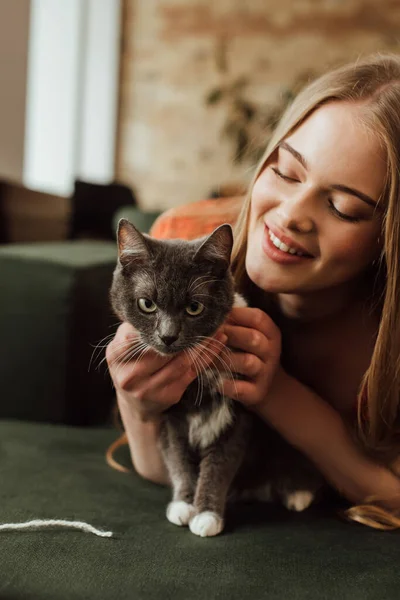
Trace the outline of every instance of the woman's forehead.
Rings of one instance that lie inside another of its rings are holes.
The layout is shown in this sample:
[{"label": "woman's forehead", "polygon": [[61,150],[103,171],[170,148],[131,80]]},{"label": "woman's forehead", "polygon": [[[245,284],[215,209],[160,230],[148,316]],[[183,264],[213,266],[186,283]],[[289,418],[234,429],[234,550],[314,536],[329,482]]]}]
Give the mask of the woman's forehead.
[{"label": "woman's forehead", "polygon": [[[382,192],[387,171],[386,152],[380,139],[363,121],[363,107],[355,103],[343,102],[333,102],[316,110],[291,134],[285,140],[304,160],[304,167],[309,171],[311,175],[326,180],[326,184],[343,184],[351,187],[355,186],[369,195],[378,198]],[[286,150],[280,148],[280,157],[284,160],[298,160]]]}]

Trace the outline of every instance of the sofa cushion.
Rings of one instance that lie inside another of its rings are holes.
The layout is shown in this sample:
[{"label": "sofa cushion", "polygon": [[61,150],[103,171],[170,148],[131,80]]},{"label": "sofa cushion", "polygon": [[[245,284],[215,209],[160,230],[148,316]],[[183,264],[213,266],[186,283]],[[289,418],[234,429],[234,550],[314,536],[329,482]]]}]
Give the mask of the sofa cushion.
[{"label": "sofa cushion", "polygon": [[[110,468],[105,462],[104,451],[115,437],[115,430],[108,428],[83,428],[0,420],[0,523],[21,522],[33,519],[64,519],[85,521],[97,528],[114,532],[114,538],[104,538],[74,530],[51,529],[32,531],[0,532],[2,555],[0,563],[0,598],[7,600],[159,600],[252,599],[287,600],[369,600],[398,598],[400,585],[398,534],[381,532],[341,520],[330,507],[314,507],[302,513],[291,513],[280,507],[254,503],[241,505],[229,512],[226,532],[214,538],[200,538],[166,521],[165,508],[170,496],[170,490],[144,480],[134,474],[123,474]],[[118,450],[118,461],[128,466],[130,462],[127,447]]]},{"label": "sofa cushion", "polygon": [[89,363],[96,344],[114,331],[110,327],[117,324],[117,319],[111,312],[108,295],[117,256],[116,243],[103,241],[71,241],[59,242],[0,245],[1,292],[0,297],[0,327],[1,337],[0,384],[3,401],[0,407],[0,418],[14,418],[79,425],[101,424],[107,422],[113,399],[113,392],[109,377],[95,369],[99,361]]}]

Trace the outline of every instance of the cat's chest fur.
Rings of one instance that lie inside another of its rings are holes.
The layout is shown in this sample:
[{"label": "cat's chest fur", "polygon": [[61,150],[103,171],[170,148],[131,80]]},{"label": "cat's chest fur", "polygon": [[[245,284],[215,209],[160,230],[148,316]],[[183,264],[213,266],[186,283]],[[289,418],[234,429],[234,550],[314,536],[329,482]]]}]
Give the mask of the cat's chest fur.
[{"label": "cat's chest fur", "polygon": [[[215,371],[208,369],[202,373],[204,388],[199,390],[197,381],[183,398],[180,408],[182,416],[186,418],[188,440],[189,444],[193,450],[203,450],[213,444],[223,433],[228,428],[233,424],[235,417],[236,403],[231,399],[218,393],[217,379],[220,375]],[[248,304],[241,295],[235,293],[234,302],[234,307],[244,307]],[[197,395],[200,390],[202,396],[196,401]]]},{"label": "cat's chest fur", "polygon": [[232,424],[234,419],[233,406],[233,401],[225,397],[221,397],[221,401],[215,407],[212,411],[207,414],[200,412],[197,414],[190,414],[187,416],[188,424],[188,437],[189,445],[194,449],[199,449],[203,450],[213,444],[227,428]]}]

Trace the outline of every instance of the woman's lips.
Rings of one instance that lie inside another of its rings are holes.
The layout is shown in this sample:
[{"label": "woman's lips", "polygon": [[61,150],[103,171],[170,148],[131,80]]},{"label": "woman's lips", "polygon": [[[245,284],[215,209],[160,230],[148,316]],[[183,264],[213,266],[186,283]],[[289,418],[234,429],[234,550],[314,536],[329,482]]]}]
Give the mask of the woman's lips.
[{"label": "woman's lips", "polygon": [[[268,226],[265,225],[264,230],[264,234],[262,240],[262,246],[263,250],[268,257],[275,262],[282,264],[297,264],[302,263],[308,260],[313,257],[308,254],[306,255],[300,256],[296,254],[291,254],[287,252],[281,250],[274,245],[270,237],[269,230]],[[293,245],[292,248],[298,248],[298,245]],[[284,239],[279,238],[282,242],[286,243]],[[290,245],[288,242],[287,244],[289,247]]]},{"label": "woman's lips", "polygon": [[305,248],[277,229],[273,225],[272,227],[266,224],[265,224],[272,234],[275,235],[278,239],[289,247],[294,249],[309,257],[312,257],[312,254]]}]

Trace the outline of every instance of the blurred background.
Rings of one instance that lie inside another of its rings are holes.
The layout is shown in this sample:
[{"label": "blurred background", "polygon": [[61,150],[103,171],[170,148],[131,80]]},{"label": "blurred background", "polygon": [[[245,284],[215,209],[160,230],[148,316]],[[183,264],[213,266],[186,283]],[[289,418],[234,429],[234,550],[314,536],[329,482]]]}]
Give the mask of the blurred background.
[{"label": "blurred background", "polygon": [[61,240],[81,236],[110,237],[110,218],[120,206],[134,203],[139,211],[152,213],[211,196],[241,194],[251,175],[253,166],[283,108],[304,83],[328,68],[373,51],[400,50],[400,4],[396,0],[199,0],[0,0],[0,241]]}]

